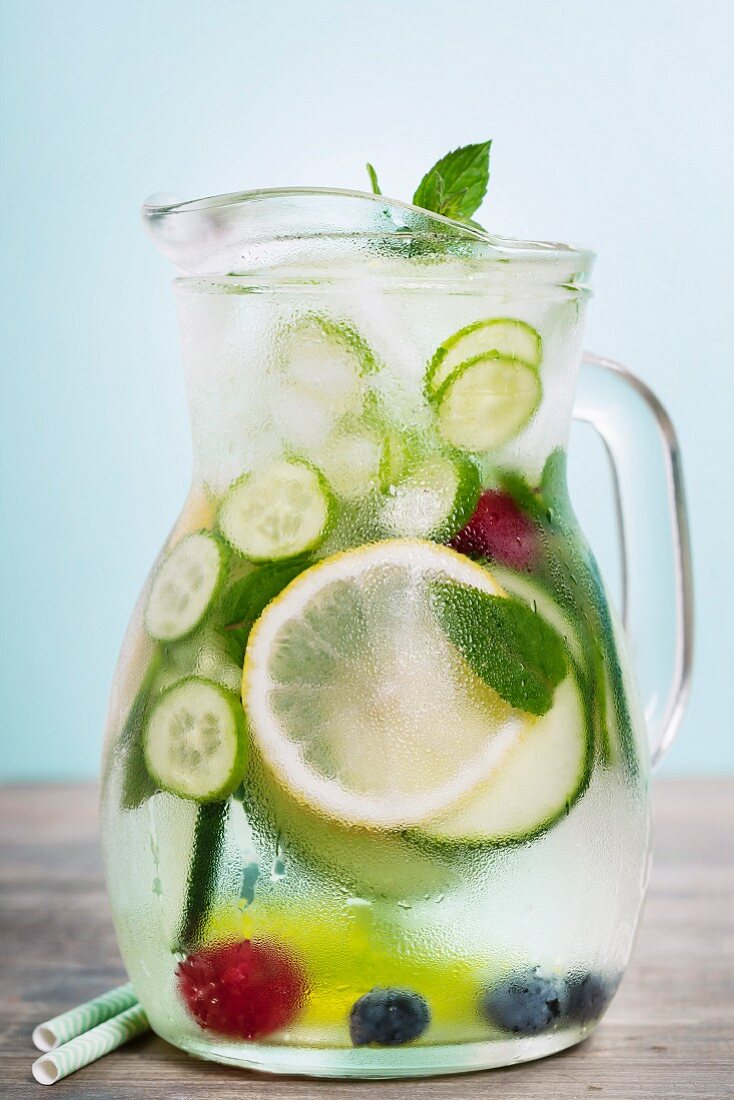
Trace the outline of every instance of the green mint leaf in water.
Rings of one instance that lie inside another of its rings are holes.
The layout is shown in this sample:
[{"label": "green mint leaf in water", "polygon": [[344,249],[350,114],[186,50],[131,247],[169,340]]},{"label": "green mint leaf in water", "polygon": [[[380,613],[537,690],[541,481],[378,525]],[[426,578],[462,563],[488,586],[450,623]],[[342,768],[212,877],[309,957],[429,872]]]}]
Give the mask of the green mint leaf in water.
[{"label": "green mint leaf in water", "polygon": [[438,161],[423,178],[413,197],[414,205],[456,220],[468,222],[479,228],[478,224],[470,220],[483,201],[489,181],[489,164],[491,140],[482,143],[464,146],[449,153]]},{"label": "green mint leaf in water", "polygon": [[374,195],[382,195],[382,193],[375,168],[369,161],[366,165],[366,169],[369,177],[372,191]]},{"label": "green mint leaf in water", "polygon": [[432,586],[432,602],[438,621],[449,639],[459,650],[475,674],[515,708],[538,716],[546,713],[552,705],[554,691],[567,672],[564,644],[559,634],[529,606],[514,598],[494,596],[462,585],[438,583]]},{"label": "green mint leaf in water", "polygon": [[222,621],[226,631],[249,630],[271,600],[275,598],[305,567],[305,561],[299,560],[294,562],[274,563],[263,565],[236,581],[226,590],[222,599]]}]

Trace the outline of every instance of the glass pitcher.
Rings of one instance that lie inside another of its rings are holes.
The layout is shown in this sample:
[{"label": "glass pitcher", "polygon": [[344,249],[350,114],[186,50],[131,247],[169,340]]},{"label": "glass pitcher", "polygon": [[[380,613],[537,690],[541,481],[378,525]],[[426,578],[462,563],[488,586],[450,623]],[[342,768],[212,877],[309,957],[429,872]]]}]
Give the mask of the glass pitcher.
[{"label": "glass pitcher", "polygon": [[[564,245],[501,240],[397,202],[356,192],[258,191],[143,209],[149,233],[180,270],[176,284],[193,435],[192,489],[142,593],[122,648],[109,711],[102,804],[104,851],[113,914],[124,963],[155,1032],[193,1055],[266,1071],[340,1077],[396,1077],[476,1070],[539,1058],[586,1038],[606,1010],[627,965],[648,877],[650,855],[649,770],[673,737],[687,693],[692,637],[689,551],[679,458],[671,423],[646,386],[615,364],[586,355],[577,393],[590,254]],[[567,497],[565,452],[573,412],[599,429],[612,461],[624,564],[622,616],[636,649],[647,714],[638,701],[625,637]]]}]

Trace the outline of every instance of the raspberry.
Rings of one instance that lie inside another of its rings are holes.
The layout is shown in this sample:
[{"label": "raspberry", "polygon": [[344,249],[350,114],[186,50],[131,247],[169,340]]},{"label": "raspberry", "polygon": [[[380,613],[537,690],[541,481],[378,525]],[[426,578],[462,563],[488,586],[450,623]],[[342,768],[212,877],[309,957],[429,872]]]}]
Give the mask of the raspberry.
[{"label": "raspberry", "polygon": [[246,941],[215,945],[189,955],[177,968],[177,978],[180,992],[191,1014],[202,1028],[239,1039],[254,1039],[268,1034],[291,1023],[299,1012],[307,992],[305,978],[295,959],[281,947],[258,941]]},{"label": "raspberry", "polygon": [[463,529],[455,536],[450,545],[459,552],[471,557],[488,557],[517,570],[529,571],[537,561],[539,550],[539,529],[519,508],[511,496],[498,490],[486,490],[480,497],[473,515]]}]

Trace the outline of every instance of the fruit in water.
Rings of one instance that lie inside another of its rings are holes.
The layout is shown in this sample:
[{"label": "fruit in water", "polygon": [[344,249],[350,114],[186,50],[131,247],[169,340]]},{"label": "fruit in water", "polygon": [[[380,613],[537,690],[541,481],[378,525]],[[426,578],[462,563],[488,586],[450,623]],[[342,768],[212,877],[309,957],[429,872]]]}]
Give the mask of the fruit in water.
[{"label": "fruit in water", "polygon": [[251,735],[270,771],[288,794],[324,815],[348,824],[390,830],[432,819],[495,772],[523,730],[523,718],[492,687],[477,676],[438,622],[431,599],[432,586],[443,584],[505,597],[489,571],[446,547],[419,539],[397,539],[373,543],[325,559],[301,573],[264,611],[249,635],[244,665],[242,695]]},{"label": "fruit in water", "polygon": [[291,1023],[298,1015],[306,997],[306,982],[301,969],[293,956],[281,947],[266,942],[245,940],[241,942],[218,944],[189,955],[177,968],[178,987],[190,1013],[201,1027],[219,1034],[242,1039],[254,1039],[271,1033]]},{"label": "fruit in water", "polygon": [[214,907],[204,934],[209,940],[230,942],[248,939],[279,943],[302,964],[309,994],[296,1025],[323,1035],[328,1030],[344,1039],[354,1004],[371,990],[417,990],[430,1006],[432,1035],[468,1033],[480,1040],[485,1034],[477,1012],[477,1000],[490,975],[497,978],[506,972],[506,961],[485,955],[470,955],[457,945],[443,944],[439,951],[432,941],[420,943],[411,926],[392,919],[388,910],[356,898],[339,905],[325,899],[285,902],[263,896],[268,887],[258,881],[253,904],[234,903]]},{"label": "fruit in water", "polygon": [[614,995],[619,984],[619,978],[614,978],[595,972],[589,972],[585,974],[571,976],[567,979],[568,995],[567,1013],[571,1017],[583,1025],[601,1018]]},{"label": "fruit in water", "polygon": [[351,1039],[355,1046],[374,1044],[385,1046],[399,1046],[416,1039],[427,1029],[430,1021],[429,1007],[423,997],[409,990],[375,988],[357,1000],[351,1009],[349,1024]]},{"label": "fruit in water", "polygon": [[562,979],[541,974],[536,967],[513,974],[496,986],[486,991],[481,1003],[481,1008],[488,1021],[505,1031],[523,1035],[532,1035],[551,1029],[566,1008],[567,992]]},{"label": "fruit in water", "polygon": [[489,489],[480,496],[475,512],[465,526],[454,538],[450,544],[457,551],[471,557],[488,557],[515,569],[529,571],[535,564],[539,555],[539,533],[535,524],[519,508],[511,496],[498,490]]}]

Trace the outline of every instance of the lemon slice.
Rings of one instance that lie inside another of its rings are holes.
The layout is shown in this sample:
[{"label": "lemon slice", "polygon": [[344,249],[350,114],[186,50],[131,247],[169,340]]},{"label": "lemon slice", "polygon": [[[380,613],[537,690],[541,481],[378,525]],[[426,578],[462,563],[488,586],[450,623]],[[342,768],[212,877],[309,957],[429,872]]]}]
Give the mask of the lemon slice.
[{"label": "lemon slice", "polygon": [[437,582],[471,586],[493,595],[505,595],[489,571],[447,548],[417,538],[383,541],[332,556],[301,574],[267,607],[250,634],[244,665],[242,695],[254,739],[266,764],[286,789],[319,812],[351,824],[390,830],[431,821],[492,774],[520,734],[525,720],[474,674],[440,627],[430,605],[431,586]]}]

